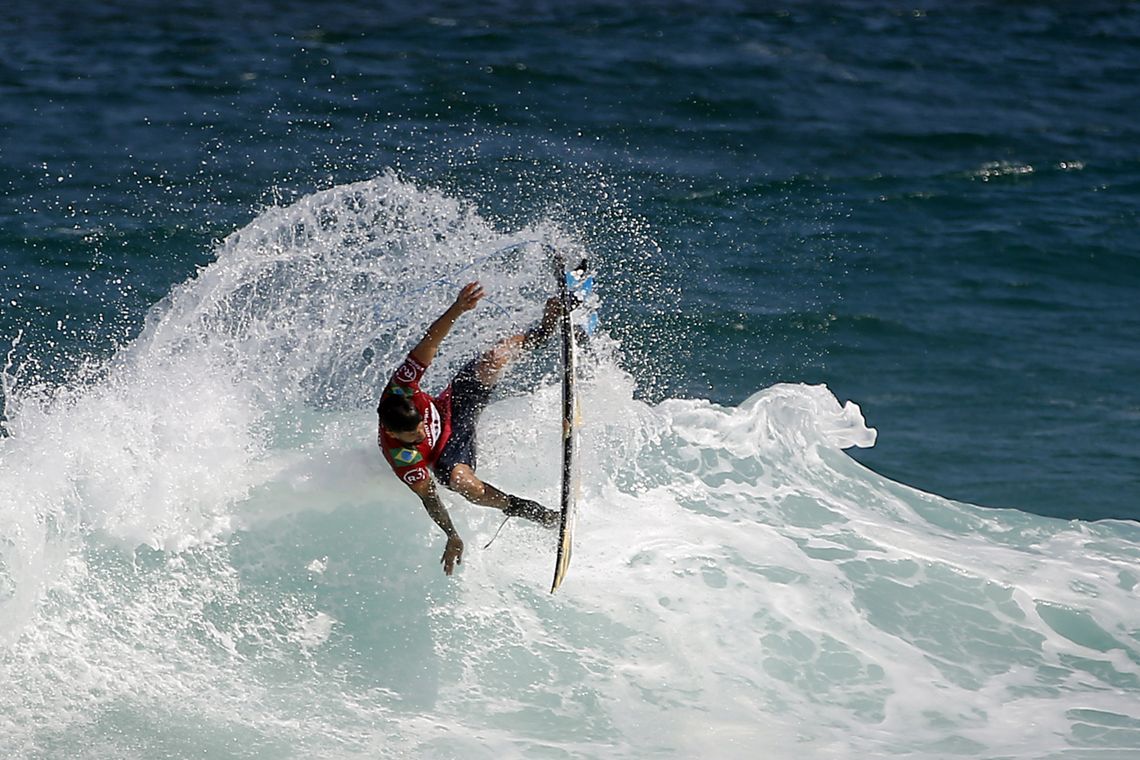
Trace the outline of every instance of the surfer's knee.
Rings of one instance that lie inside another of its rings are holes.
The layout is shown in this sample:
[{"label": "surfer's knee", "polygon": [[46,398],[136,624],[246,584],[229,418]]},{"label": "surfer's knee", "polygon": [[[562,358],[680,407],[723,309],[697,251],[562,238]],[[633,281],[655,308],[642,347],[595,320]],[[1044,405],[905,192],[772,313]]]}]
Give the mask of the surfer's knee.
[{"label": "surfer's knee", "polygon": [[448,480],[449,488],[472,501],[483,496],[484,490],[484,484],[475,474],[473,469],[468,465],[460,463],[453,466]]},{"label": "surfer's knee", "polygon": [[508,364],[515,358],[525,342],[525,334],[520,334],[507,337],[485,352],[480,358],[476,366],[476,376],[483,385],[491,385],[495,384]]}]

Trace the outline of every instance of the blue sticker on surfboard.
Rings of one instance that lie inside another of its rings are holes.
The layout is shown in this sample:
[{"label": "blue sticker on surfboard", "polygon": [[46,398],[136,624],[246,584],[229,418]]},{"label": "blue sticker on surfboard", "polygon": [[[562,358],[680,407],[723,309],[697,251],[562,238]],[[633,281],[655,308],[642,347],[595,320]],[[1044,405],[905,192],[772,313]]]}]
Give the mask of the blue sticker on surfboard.
[{"label": "blue sticker on surfboard", "polygon": [[570,295],[572,323],[583,331],[586,336],[592,336],[598,327],[598,313],[599,299],[594,289],[595,279],[595,274],[589,267],[588,261],[584,259],[573,269],[565,272],[565,285]]}]

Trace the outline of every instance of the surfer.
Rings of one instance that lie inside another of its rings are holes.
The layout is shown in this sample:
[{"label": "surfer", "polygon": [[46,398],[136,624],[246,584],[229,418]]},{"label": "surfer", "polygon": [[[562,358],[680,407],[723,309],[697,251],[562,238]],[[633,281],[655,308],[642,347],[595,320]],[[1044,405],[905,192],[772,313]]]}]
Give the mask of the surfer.
[{"label": "surfer", "polygon": [[526,518],[546,527],[557,527],[561,513],[500,490],[476,476],[476,425],[480,414],[489,401],[491,391],[511,360],[545,340],[556,327],[563,306],[558,298],[548,300],[542,321],[528,332],[509,336],[462,367],[441,394],[434,398],[420,389],[420,381],[436,355],[440,345],[461,315],[475,308],[485,293],[477,281],[464,286],[451,306],[433,324],[395,372],[381,396],[377,410],[379,418],[378,441],[384,456],[398,477],[420,498],[428,514],[448,538],[441,562],[448,576],[461,561],[464,545],[437,493],[436,480],[472,503],[502,510],[505,515]]}]

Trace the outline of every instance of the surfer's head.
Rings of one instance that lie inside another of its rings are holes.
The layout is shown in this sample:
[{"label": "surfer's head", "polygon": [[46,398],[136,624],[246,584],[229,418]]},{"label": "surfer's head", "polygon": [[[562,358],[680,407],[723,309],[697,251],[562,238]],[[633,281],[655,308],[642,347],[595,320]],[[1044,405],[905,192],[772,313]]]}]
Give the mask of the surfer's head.
[{"label": "surfer's head", "polygon": [[418,444],[423,441],[426,436],[422,417],[410,400],[402,396],[391,394],[385,396],[381,401],[378,407],[379,422],[381,427],[392,436],[406,443]]}]

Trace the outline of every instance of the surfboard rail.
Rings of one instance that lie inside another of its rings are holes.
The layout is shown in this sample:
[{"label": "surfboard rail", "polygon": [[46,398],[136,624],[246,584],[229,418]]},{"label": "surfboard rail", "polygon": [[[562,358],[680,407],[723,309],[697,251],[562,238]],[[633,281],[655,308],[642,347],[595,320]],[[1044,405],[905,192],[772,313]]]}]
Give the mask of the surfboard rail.
[{"label": "surfboard rail", "polygon": [[574,294],[562,255],[556,255],[556,266],[558,281],[558,291],[563,307],[560,323],[562,379],[562,400],[561,409],[562,427],[561,512],[556,560],[551,590],[552,595],[559,587],[567,575],[572,555],[573,539],[579,484],[579,474],[577,468],[577,445],[578,405],[576,393],[576,372],[577,348],[572,313],[575,307]]}]

